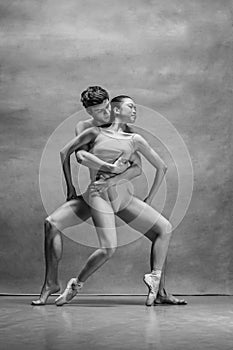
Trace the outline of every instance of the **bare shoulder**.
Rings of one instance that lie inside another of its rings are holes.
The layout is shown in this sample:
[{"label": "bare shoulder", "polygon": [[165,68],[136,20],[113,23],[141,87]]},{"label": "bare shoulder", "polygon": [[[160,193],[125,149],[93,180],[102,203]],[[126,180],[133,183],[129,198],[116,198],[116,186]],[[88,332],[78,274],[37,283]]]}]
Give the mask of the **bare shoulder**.
[{"label": "bare shoulder", "polygon": [[93,127],[93,120],[91,119],[86,120],[80,121],[76,124],[75,131],[76,136],[85,130],[90,128]]},{"label": "bare shoulder", "polygon": [[147,142],[141,135],[137,133],[133,133],[133,138],[135,143],[136,142],[142,144],[147,143]]}]

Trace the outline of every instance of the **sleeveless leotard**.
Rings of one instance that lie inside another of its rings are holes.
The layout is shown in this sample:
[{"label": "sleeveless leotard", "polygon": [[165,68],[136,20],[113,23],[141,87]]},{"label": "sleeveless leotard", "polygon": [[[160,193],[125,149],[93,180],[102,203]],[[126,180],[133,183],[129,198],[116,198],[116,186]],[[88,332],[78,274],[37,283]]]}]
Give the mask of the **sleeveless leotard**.
[{"label": "sleeveless leotard", "polygon": [[[92,148],[88,151],[100,159],[104,161],[110,163],[114,163],[120,156],[126,160],[130,160],[130,158],[135,151],[134,138],[135,134],[123,133],[125,134],[116,133],[103,129],[99,128],[99,133],[93,143]],[[125,183],[117,186],[113,186],[106,190],[101,192],[98,192],[93,184],[94,181],[96,181],[98,174],[98,170],[90,169],[91,184],[90,184],[86,193],[84,197],[88,202],[91,206],[91,199],[96,196],[100,197],[104,199],[110,203],[114,211],[117,212],[120,208],[123,201],[125,204],[130,194],[128,187]]]},{"label": "sleeveless leotard", "polygon": [[[132,155],[135,151],[134,143],[133,138],[136,134],[115,134],[110,131],[99,128],[100,133],[96,138],[89,152],[96,156],[100,159],[104,161],[109,163],[113,163],[120,157],[124,158],[125,160],[129,160]],[[94,181],[96,180],[96,175],[98,171],[91,169],[90,172],[91,180]]]}]

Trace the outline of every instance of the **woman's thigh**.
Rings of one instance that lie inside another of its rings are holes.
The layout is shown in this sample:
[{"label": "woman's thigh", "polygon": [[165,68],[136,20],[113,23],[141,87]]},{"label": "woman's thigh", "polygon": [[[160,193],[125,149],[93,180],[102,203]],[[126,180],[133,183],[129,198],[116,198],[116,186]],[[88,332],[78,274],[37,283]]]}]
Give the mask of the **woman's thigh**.
[{"label": "woman's thigh", "polygon": [[82,223],[88,219],[91,215],[90,207],[81,195],[77,199],[71,200],[65,203],[60,207],[53,212],[48,218],[56,227],[57,229],[61,230],[67,227],[78,225]]},{"label": "woman's thigh", "polygon": [[115,248],[117,245],[117,238],[115,220],[115,216],[111,204],[100,196],[93,196],[90,203],[92,217],[98,236],[99,241],[102,248]]},{"label": "woman's thigh", "polygon": [[160,234],[162,231],[167,229],[169,231],[171,228],[169,221],[161,214],[153,208],[141,200],[135,197],[131,197],[131,199],[126,207],[117,213],[120,218],[130,226],[141,233],[145,235],[149,238],[153,240],[154,237],[149,237],[154,235],[155,233]]}]

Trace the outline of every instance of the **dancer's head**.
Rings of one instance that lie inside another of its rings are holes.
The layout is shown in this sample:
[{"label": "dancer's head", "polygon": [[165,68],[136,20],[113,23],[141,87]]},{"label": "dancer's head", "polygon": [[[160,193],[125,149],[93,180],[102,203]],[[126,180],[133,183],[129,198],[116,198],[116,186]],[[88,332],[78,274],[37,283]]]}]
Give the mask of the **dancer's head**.
[{"label": "dancer's head", "polygon": [[99,86],[91,86],[81,93],[81,101],[88,114],[92,116],[95,121],[97,125],[107,124],[110,120],[110,114],[111,108],[109,100],[109,95],[107,91],[106,90]]},{"label": "dancer's head", "polygon": [[124,123],[134,123],[136,119],[136,107],[135,103],[131,97],[124,95],[120,95],[115,97],[111,100],[111,110],[112,118],[113,120],[117,118],[120,121]]}]

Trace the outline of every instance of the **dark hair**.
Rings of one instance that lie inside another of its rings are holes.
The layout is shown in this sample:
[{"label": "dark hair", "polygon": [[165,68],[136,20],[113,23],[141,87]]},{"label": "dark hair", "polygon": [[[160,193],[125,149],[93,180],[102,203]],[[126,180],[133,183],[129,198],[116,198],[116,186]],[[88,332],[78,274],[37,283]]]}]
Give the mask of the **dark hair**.
[{"label": "dark hair", "polygon": [[101,87],[99,86],[91,86],[81,93],[81,101],[84,107],[87,108],[91,106],[97,105],[103,103],[104,100],[109,99],[109,95],[107,91]]},{"label": "dark hair", "polygon": [[124,100],[125,99],[132,99],[132,98],[126,95],[121,95],[114,97],[111,101],[111,106],[114,107],[119,107],[120,105]]}]

